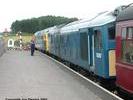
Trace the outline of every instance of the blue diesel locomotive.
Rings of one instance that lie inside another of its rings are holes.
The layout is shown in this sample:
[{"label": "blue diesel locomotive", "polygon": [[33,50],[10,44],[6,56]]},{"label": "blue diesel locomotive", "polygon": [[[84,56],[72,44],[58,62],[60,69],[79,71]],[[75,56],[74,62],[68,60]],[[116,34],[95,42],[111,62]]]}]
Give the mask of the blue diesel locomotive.
[{"label": "blue diesel locomotive", "polygon": [[[36,42],[43,40],[43,44],[40,44],[39,48],[37,47],[39,49],[46,51],[50,54],[54,55],[59,58],[60,58],[65,61],[79,66],[84,69],[90,72],[92,72],[96,75],[102,78],[107,79],[113,78],[115,75],[115,28],[115,21],[116,17],[110,12],[105,12],[101,14],[92,19],[88,20],[82,20],[73,22],[68,24],[64,26],[63,25],[59,26],[55,26],[47,29],[42,30],[46,32],[47,32],[47,37],[45,39],[48,41],[44,41],[43,39],[44,38],[38,38],[39,34],[40,31],[34,34],[37,38],[36,37]],[[44,43],[45,44],[47,44],[47,48],[44,48]],[[46,33],[43,33],[41,37],[45,37],[44,36]]]},{"label": "blue diesel locomotive", "polygon": [[106,12],[102,14],[91,20],[85,21],[81,21],[73,23],[69,24],[71,25],[66,25],[65,27],[61,28],[61,39],[64,40],[63,43],[60,48],[62,52],[61,57],[62,58],[76,65],[82,66],[85,69],[91,72],[92,72],[98,76],[104,78],[110,78],[114,76],[115,76],[115,34],[115,16],[111,15],[113,14],[109,12]]}]

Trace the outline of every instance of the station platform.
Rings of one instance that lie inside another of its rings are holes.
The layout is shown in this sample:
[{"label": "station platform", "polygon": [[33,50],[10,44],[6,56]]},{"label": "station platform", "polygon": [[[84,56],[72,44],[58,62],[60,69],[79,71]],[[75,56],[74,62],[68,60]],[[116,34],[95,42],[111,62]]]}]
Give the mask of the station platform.
[{"label": "station platform", "polygon": [[0,100],[5,100],[5,98],[13,99],[14,98],[26,98],[24,99],[31,98],[47,98],[47,100],[101,100],[97,95],[92,92],[83,84],[77,79],[70,74],[65,70],[62,67],[62,66],[51,60],[46,56],[43,54],[39,52],[35,52],[35,56],[30,56],[30,51],[6,51],[6,53],[1,57],[0,58]]}]

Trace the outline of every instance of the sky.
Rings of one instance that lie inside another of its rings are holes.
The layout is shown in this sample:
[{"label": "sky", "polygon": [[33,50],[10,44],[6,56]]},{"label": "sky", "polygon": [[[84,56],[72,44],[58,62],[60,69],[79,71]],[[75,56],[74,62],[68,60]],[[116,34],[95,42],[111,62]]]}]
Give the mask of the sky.
[{"label": "sky", "polygon": [[90,17],[90,18],[101,12],[108,11],[112,10],[121,5],[126,5],[132,3],[133,3],[133,0],[0,0],[0,32],[4,31],[6,27],[9,32],[12,22],[13,22],[17,20],[29,19],[30,18],[43,16],[50,15],[60,16],[71,17],[76,17],[80,19],[85,19]]}]

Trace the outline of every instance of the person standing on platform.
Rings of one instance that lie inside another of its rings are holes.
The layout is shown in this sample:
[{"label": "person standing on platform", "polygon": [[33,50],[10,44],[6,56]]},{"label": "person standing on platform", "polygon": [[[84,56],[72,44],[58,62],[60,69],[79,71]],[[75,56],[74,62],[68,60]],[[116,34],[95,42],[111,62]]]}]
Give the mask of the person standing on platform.
[{"label": "person standing on platform", "polygon": [[31,56],[34,56],[35,46],[35,42],[33,38],[31,41]]}]

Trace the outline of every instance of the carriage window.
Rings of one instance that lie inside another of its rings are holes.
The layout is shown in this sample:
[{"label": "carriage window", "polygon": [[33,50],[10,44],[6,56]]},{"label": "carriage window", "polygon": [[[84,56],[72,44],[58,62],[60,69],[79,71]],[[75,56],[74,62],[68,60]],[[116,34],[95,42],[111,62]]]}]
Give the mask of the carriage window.
[{"label": "carriage window", "polygon": [[103,49],[102,48],[102,35],[100,31],[99,30],[95,30],[94,33],[94,38],[95,46],[94,44],[95,48]]},{"label": "carriage window", "polygon": [[133,28],[123,28],[122,31],[122,61],[129,63],[129,64],[133,64]]},{"label": "carriage window", "polygon": [[122,39],[126,39],[126,30],[127,32],[126,28],[123,28],[122,31]]},{"label": "carriage window", "polygon": [[112,27],[108,28],[108,30],[109,40],[114,40],[115,38],[115,27]]},{"label": "carriage window", "polygon": [[128,39],[132,39],[133,37],[133,28],[128,28],[127,32],[128,31],[127,37]]}]

